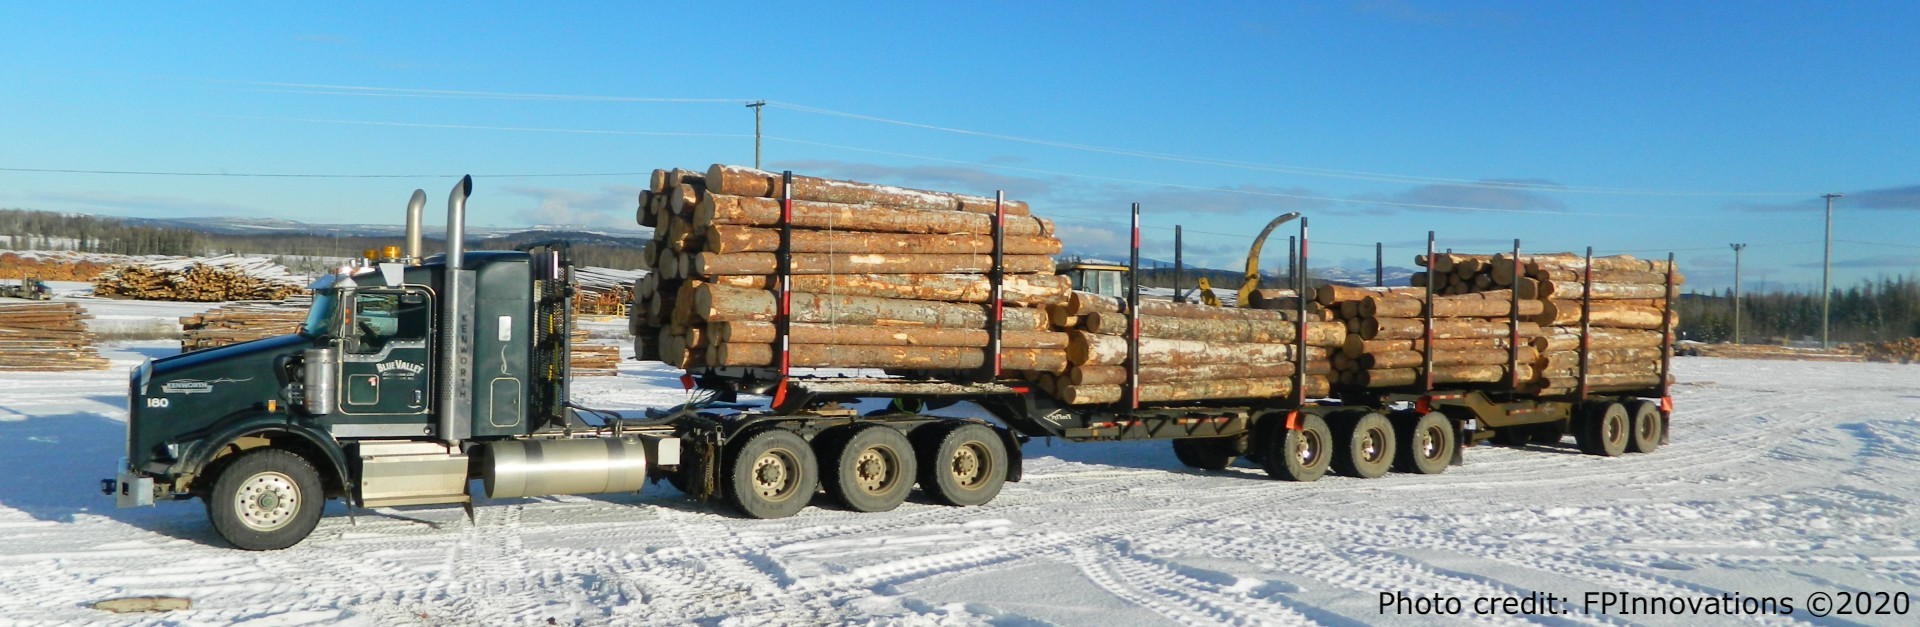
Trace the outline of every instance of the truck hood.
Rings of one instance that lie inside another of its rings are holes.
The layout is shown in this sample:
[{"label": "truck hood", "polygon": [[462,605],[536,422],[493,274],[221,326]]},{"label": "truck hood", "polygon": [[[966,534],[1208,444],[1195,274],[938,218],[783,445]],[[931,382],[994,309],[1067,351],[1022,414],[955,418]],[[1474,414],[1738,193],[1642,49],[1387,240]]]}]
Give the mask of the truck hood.
[{"label": "truck hood", "polygon": [[243,342],[217,348],[179,354],[152,360],[152,376],[156,379],[165,378],[194,369],[202,365],[216,362],[231,361],[262,353],[280,354],[289,352],[292,347],[304,348],[312,342],[309,338],[296,334]]}]

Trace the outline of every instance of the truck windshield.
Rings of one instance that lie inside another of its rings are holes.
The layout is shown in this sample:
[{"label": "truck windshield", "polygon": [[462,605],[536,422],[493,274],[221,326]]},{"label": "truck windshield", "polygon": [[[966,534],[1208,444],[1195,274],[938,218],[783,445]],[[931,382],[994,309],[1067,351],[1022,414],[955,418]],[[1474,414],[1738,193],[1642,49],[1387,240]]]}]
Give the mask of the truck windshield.
[{"label": "truck windshield", "polygon": [[313,304],[307,317],[301,328],[301,335],[312,337],[319,337],[327,332],[337,305],[336,292],[329,290],[316,291]]}]

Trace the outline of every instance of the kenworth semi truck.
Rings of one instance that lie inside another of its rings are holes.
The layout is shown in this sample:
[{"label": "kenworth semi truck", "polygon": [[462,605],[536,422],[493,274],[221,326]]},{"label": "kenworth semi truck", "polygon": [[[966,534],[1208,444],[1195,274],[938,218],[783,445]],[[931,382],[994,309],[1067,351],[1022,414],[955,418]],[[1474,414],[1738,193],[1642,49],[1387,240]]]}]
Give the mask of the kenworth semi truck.
[{"label": "kenworth semi truck", "polygon": [[[446,254],[424,257],[420,224],[427,196],[417,190],[407,208],[406,245],[322,277],[313,284],[314,304],[299,333],[151,360],[130,373],[127,455],[101,487],[123,507],[200,498],[217,533],[240,549],[271,550],[295,545],[315,528],[327,499],[343,499],[351,508],[474,503],[469,481],[479,479],[487,498],[631,492],[664,479],[697,500],[723,499],[744,515],[759,518],[789,517],[823,493],[854,511],[883,512],[901,504],[916,484],[932,501],[955,506],[983,506],[1022,474],[1021,444],[1038,436],[1077,441],[1170,440],[1182,463],[1218,471],[1243,456],[1280,480],[1313,481],[1329,471],[1374,478],[1392,469],[1432,475],[1462,461],[1465,446],[1488,439],[1555,441],[1572,432],[1591,453],[1650,452],[1665,440],[1671,408],[1665,385],[1629,393],[1532,396],[1519,392],[1422,386],[1312,399],[1303,396],[1146,406],[1068,406],[1023,380],[997,377],[800,377],[761,368],[710,369],[682,381],[705,392],[702,400],[634,419],[579,407],[569,400],[567,363],[572,294],[565,250],[465,251],[464,215],[473,180],[464,178],[448,197]],[[975,403],[996,420],[941,417],[928,412],[959,402]],[[771,396],[770,406],[731,403],[741,393]],[[1306,332],[1295,354],[1304,359]]]}]

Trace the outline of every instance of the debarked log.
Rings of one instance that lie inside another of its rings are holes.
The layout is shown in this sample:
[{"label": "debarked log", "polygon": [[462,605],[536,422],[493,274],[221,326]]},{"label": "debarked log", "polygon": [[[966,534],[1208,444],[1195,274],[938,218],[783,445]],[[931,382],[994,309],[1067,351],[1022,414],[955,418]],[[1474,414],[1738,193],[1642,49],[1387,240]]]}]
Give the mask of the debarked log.
[{"label": "debarked log", "polygon": [[[788,363],[794,367],[825,368],[879,368],[925,370],[967,370],[981,368],[987,358],[987,351],[980,348],[941,346],[899,346],[791,344]],[[774,365],[778,350],[773,344],[717,343],[707,347],[706,362],[709,367],[750,367]],[[1008,370],[1062,372],[1068,367],[1065,352],[1057,349],[1009,349],[1002,351],[1002,368]]]}]

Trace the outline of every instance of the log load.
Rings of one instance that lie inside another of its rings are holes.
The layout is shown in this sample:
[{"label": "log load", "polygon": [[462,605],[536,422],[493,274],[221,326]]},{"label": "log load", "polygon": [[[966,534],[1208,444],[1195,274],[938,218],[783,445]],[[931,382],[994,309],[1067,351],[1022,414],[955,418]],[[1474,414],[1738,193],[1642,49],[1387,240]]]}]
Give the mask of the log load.
[{"label": "log load", "polygon": [[33,302],[29,303],[0,303],[0,371],[69,371],[106,369],[111,363],[99,355],[95,347],[96,337],[88,330],[85,321],[91,317],[78,304],[69,302]]},{"label": "log load", "polygon": [[223,255],[214,257],[136,262],[114,266],[93,280],[94,295],[111,298],[197,302],[216,302],[242,300],[279,300],[303,293],[308,280],[265,258]]},{"label": "log load", "polygon": [[[1279,398],[1293,395],[1299,328],[1296,311],[1229,308],[1154,300],[1140,301],[1139,383],[1138,396],[1142,403],[1164,403]],[[1125,385],[1128,378],[1128,334],[1133,322],[1120,300],[1085,292],[1073,292],[1065,302],[1049,307],[1048,318],[1055,328],[1067,330],[1066,372],[1034,378],[1039,386],[1067,404],[1083,405],[1125,402]],[[1331,392],[1331,353],[1345,342],[1345,327],[1338,323],[1311,319],[1304,324],[1307,333],[1306,396],[1319,398]],[[1291,300],[1292,294],[1275,294],[1271,297]]]},{"label": "log load", "polygon": [[[1538,306],[1522,306],[1521,317],[1540,330],[1526,339],[1532,377],[1521,388],[1543,396],[1576,392],[1582,367],[1582,322],[1587,325],[1584,347],[1588,391],[1637,391],[1658,385],[1663,343],[1671,340],[1678,321],[1668,312],[1668,303],[1675,298],[1686,277],[1672,270],[1666,260],[1640,260],[1627,254],[1592,258],[1590,291],[1587,256],[1559,253],[1515,257],[1510,253],[1476,255],[1448,253],[1414,260],[1429,270],[1415,275],[1415,282],[1449,298],[1483,297],[1493,302],[1509,302],[1514,293]],[[1423,313],[1418,306],[1376,307],[1381,311]],[[1371,356],[1370,346],[1362,345],[1359,353]]]},{"label": "log load", "polygon": [[[635,216],[656,229],[642,256],[652,274],[633,283],[635,298],[629,326],[637,337],[636,356],[685,368],[774,366],[782,192],[792,192],[789,266],[792,297],[789,364],[809,368],[874,368],[929,371],[973,371],[987,364],[995,200],[988,197],[801,176],[785,191],[779,174],[736,166],[715,165],[704,170],[657,170]],[[1055,274],[1055,256],[1063,249],[1051,221],[1033,215],[1026,202],[1005,201],[1002,366],[1012,373],[1064,373],[1067,335],[1049,327],[1046,306],[1066,303],[1072,290],[1069,279]]]}]

